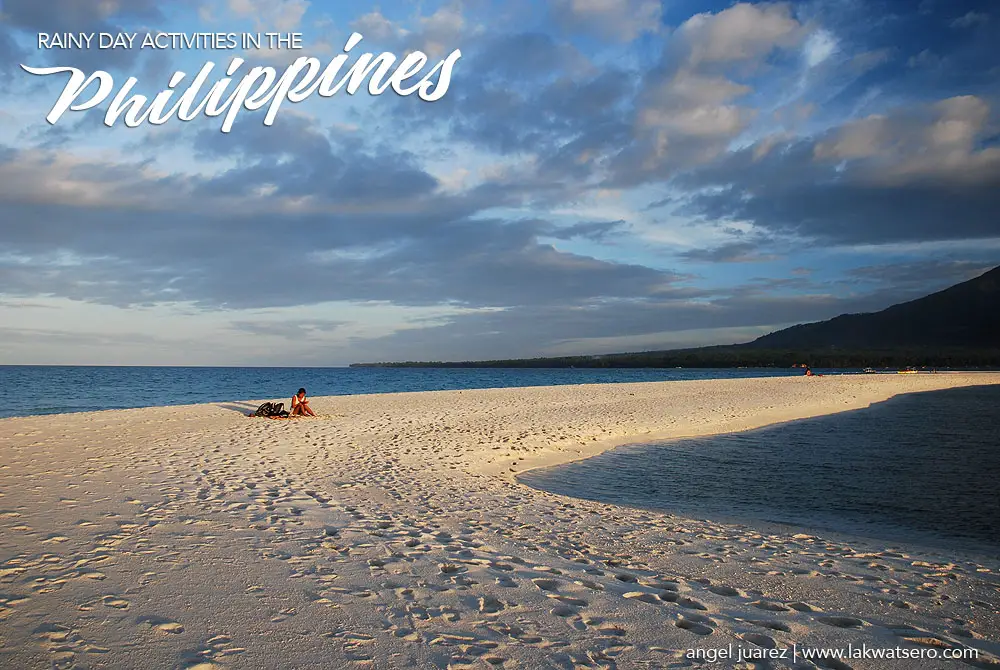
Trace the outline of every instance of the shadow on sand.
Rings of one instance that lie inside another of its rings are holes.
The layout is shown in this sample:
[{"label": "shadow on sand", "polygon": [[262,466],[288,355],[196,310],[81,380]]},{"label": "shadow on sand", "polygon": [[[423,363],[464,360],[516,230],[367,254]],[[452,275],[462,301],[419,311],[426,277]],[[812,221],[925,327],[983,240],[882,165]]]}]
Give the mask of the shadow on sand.
[{"label": "shadow on sand", "polygon": [[230,402],[228,403],[217,403],[218,407],[245,414],[255,411],[259,405],[248,402],[237,403],[235,402]]}]

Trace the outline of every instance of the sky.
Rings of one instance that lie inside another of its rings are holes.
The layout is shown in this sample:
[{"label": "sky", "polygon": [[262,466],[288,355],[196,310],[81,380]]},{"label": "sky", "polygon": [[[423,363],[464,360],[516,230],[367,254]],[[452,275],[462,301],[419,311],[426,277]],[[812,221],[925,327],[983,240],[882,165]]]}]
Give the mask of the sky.
[{"label": "sky", "polygon": [[[340,365],[365,361],[458,360],[610,353],[742,342],[791,324],[875,310],[961,282],[1000,264],[1000,4],[990,0],[815,0],[769,3],[674,0],[538,0],[350,3],[315,0],[0,0],[0,364],[215,365]],[[300,55],[333,60],[355,31],[364,37],[350,54],[423,51],[432,64],[460,49],[447,92],[438,101],[361,90],[284,104],[271,127],[263,125],[265,110],[240,112],[230,133],[209,117],[134,127],[104,125],[105,104],[45,121],[68,77],[30,75],[20,67],[68,66],[109,72],[118,90],[129,76],[150,96],[165,89],[174,71],[195,74],[207,60],[224,66],[237,55],[251,65],[285,68]],[[38,32],[301,32],[302,50],[38,49]]]}]

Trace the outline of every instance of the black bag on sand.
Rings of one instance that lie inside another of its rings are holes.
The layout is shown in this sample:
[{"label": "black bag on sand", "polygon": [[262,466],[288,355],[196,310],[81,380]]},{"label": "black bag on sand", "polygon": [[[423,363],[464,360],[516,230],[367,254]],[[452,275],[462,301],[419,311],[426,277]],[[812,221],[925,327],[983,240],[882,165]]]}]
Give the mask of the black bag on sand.
[{"label": "black bag on sand", "polygon": [[257,408],[253,416],[260,417],[288,417],[289,413],[283,410],[283,403],[265,402]]}]

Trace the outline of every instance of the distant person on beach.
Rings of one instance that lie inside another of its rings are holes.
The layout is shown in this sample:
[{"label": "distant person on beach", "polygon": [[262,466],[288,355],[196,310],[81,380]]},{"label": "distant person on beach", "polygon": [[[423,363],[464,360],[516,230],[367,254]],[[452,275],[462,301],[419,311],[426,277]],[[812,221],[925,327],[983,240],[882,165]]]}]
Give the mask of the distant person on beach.
[{"label": "distant person on beach", "polygon": [[300,388],[295,396],[293,396],[291,400],[291,416],[311,416],[315,417],[316,415],[309,405],[306,395],[306,391],[304,388]]},{"label": "distant person on beach", "polygon": [[808,365],[804,365],[806,366],[802,366],[805,368],[805,376],[823,376],[822,374],[818,375],[814,373]]}]

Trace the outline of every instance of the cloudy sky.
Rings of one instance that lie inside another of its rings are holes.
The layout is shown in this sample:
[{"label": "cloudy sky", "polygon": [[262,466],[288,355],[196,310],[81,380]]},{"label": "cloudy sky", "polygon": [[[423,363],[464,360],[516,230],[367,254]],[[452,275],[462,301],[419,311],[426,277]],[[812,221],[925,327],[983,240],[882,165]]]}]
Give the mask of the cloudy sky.
[{"label": "cloudy sky", "polygon": [[[629,351],[745,341],[784,325],[888,306],[975,276],[1000,261],[1000,5],[991,0],[834,0],[737,4],[712,0],[384,1],[378,5],[310,0],[0,0],[0,363],[339,365],[357,361],[448,360]],[[207,59],[224,65],[234,56],[281,69],[299,55],[334,58],[355,30],[365,37],[352,53],[423,50],[433,62],[461,48],[450,87],[443,99],[343,93],[283,107],[273,127],[262,125],[263,112],[243,112],[228,135],[210,117],[135,128],[105,127],[101,107],[44,122],[66,78],[30,76],[18,66],[69,65],[139,79],[138,91],[161,91],[176,69],[194,74]],[[295,31],[303,34],[303,51],[38,50],[37,33],[117,31]]]}]

